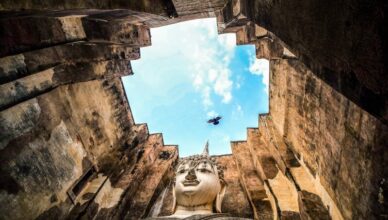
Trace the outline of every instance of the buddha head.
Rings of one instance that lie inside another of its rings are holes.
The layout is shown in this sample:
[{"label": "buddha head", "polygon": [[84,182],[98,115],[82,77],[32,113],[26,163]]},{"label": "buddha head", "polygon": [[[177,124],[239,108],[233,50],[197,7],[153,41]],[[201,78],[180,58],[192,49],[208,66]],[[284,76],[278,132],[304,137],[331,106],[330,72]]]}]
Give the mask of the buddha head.
[{"label": "buddha head", "polygon": [[174,193],[173,210],[175,216],[188,216],[196,214],[210,214],[216,212],[220,213],[222,200],[226,189],[226,185],[223,176],[223,170],[216,162],[214,158],[210,158],[208,154],[208,142],[205,147],[204,152],[200,155],[195,155],[184,158],[179,161],[177,168],[173,193]]}]

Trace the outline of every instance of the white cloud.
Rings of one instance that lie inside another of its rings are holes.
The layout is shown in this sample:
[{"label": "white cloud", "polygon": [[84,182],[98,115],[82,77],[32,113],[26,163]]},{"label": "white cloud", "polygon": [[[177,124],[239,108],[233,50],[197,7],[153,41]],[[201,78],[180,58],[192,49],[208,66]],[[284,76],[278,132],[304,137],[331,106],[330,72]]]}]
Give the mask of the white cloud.
[{"label": "white cloud", "polygon": [[218,75],[216,70],[214,69],[210,69],[208,72],[208,78],[210,82],[214,82],[216,80],[217,76]]},{"label": "white cloud", "polygon": [[231,91],[233,83],[230,79],[229,77],[230,75],[230,70],[225,68],[220,70],[219,69],[217,80],[216,78],[214,89],[215,93],[223,97],[222,102],[224,103],[228,103],[231,101],[232,97]]},{"label": "white cloud", "polygon": [[[184,72],[184,77],[175,77],[174,74],[162,76],[169,79],[176,84],[179,79],[183,82],[182,78],[188,77],[196,91],[201,94],[203,107],[206,111],[215,104],[216,98],[220,98],[222,103],[229,104],[233,98],[232,89],[233,83],[231,79],[232,75],[229,65],[234,53],[236,39],[235,34],[226,34],[218,35],[217,31],[216,18],[211,18],[207,19],[199,19],[160,28],[155,28],[151,29],[152,41],[152,55],[153,63],[161,63],[162,68],[167,68],[166,63],[172,63],[168,61],[169,57],[176,57],[178,53],[180,58],[170,65],[169,68],[174,68],[174,66],[185,66],[188,72]],[[146,81],[155,86],[159,84],[163,79],[155,78]],[[171,36],[174,36],[174,49],[170,48]],[[151,48],[142,48],[142,52]],[[143,56],[150,56],[147,52]]]},{"label": "white cloud", "polygon": [[219,114],[215,111],[214,110],[207,112],[207,114],[208,118],[212,118],[218,116]]},{"label": "white cloud", "polygon": [[195,88],[200,88],[202,85],[203,84],[203,80],[201,75],[198,74],[194,76],[193,84]]},{"label": "white cloud", "polygon": [[232,74],[228,67],[235,48],[235,34],[230,34],[218,35],[216,31],[216,22],[214,18],[211,22],[195,21],[193,25],[200,28],[190,30],[190,36],[194,39],[191,44],[189,43],[185,45],[185,51],[191,51],[183,55],[187,58],[188,64],[192,70],[192,81],[195,89],[202,94],[204,108],[207,109],[215,101],[211,99],[219,95],[223,103],[230,103],[233,97],[232,92],[232,87],[233,83],[231,79]]},{"label": "white cloud", "polygon": [[254,59],[256,58],[252,59],[251,58],[249,70],[252,74],[259,75],[261,75],[263,78],[262,83],[266,86],[265,91],[268,95],[269,77],[269,61],[265,59]]}]

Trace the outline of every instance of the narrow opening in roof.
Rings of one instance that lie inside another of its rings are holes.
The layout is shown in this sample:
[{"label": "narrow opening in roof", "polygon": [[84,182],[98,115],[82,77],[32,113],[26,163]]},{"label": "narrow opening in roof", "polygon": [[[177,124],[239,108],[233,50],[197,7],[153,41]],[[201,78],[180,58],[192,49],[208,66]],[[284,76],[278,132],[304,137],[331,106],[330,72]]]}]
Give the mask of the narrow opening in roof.
[{"label": "narrow opening in roof", "polygon": [[[134,75],[122,78],[136,123],[147,122],[151,133],[162,132],[166,143],[179,145],[180,157],[200,153],[206,141],[209,140],[210,148],[210,154],[230,154],[230,140],[246,140],[246,127],[258,127],[258,114],[268,112],[268,74],[269,64],[267,60],[256,60],[254,45],[248,45],[236,46],[236,34],[227,34],[217,35],[216,18],[208,18],[189,21],[163,27],[151,29],[152,41],[152,46],[141,49],[141,59],[132,62]],[[222,117],[217,120],[218,116]],[[213,119],[217,121],[209,121]]]}]

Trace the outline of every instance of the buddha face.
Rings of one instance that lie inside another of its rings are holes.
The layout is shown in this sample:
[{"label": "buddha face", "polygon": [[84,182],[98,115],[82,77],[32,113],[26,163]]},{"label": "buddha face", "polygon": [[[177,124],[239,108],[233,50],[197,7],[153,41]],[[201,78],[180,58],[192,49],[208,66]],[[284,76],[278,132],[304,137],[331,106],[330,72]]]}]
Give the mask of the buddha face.
[{"label": "buddha face", "polygon": [[221,189],[220,179],[219,178],[217,168],[208,161],[204,160],[198,163],[193,163],[189,161],[180,165],[177,170],[176,177],[175,189],[176,203],[183,206],[188,207],[200,206],[201,205],[212,204],[216,198],[218,193],[220,193]]}]

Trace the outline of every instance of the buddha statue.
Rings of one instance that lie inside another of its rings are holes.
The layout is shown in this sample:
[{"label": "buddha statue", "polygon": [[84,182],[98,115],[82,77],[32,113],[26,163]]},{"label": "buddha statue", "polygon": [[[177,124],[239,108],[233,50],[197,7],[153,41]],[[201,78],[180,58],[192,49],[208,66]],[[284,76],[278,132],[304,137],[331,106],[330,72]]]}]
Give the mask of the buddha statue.
[{"label": "buddha statue", "polygon": [[173,189],[173,215],[159,218],[170,219],[185,219],[189,220],[206,219],[242,219],[231,217],[227,214],[221,212],[222,201],[226,190],[226,183],[223,174],[223,169],[216,162],[214,158],[209,157],[208,148],[208,143],[206,143],[204,151],[201,155],[195,155],[180,159],[176,171],[175,181]]},{"label": "buddha statue", "polygon": [[174,195],[173,208],[173,215],[169,217],[176,217],[181,218],[193,215],[209,215],[215,213],[221,213],[221,204],[226,188],[226,184],[223,178],[223,170],[216,164],[215,160],[210,158],[208,154],[208,144],[206,144],[204,151],[201,155],[196,155],[184,158],[178,163],[173,191]]}]

